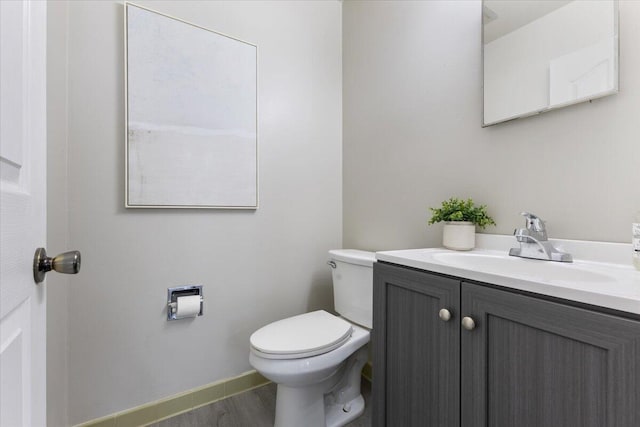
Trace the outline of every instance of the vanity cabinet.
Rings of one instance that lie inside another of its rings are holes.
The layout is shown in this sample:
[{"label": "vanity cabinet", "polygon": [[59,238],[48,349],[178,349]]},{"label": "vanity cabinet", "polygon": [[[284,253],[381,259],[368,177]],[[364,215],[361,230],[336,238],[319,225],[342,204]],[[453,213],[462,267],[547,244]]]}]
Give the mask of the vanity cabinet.
[{"label": "vanity cabinet", "polygon": [[640,321],[490,286],[405,267],[379,262],[374,265],[373,380],[373,426],[504,427],[640,427]]}]

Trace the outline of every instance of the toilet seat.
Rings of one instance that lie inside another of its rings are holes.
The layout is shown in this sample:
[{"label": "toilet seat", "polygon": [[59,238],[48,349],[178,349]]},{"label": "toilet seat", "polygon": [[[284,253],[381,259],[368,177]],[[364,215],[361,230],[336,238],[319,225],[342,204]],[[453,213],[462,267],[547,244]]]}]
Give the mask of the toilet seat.
[{"label": "toilet seat", "polygon": [[348,322],[323,310],[319,310],[274,322],[259,329],[250,336],[251,348],[262,357],[270,359],[289,359],[304,358],[319,355],[333,350],[341,346],[351,337],[353,330],[352,325]]}]

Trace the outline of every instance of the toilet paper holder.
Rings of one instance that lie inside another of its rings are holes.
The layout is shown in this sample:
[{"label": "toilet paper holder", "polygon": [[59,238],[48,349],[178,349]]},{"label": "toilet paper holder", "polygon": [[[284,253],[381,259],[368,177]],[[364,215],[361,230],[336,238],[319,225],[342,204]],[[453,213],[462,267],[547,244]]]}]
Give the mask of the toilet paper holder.
[{"label": "toilet paper holder", "polygon": [[177,301],[179,297],[189,296],[193,296],[197,295],[200,296],[200,308],[198,316],[203,316],[203,289],[202,285],[185,285],[187,286],[172,287],[167,289],[167,319],[168,321],[181,319],[176,315],[177,309]]}]

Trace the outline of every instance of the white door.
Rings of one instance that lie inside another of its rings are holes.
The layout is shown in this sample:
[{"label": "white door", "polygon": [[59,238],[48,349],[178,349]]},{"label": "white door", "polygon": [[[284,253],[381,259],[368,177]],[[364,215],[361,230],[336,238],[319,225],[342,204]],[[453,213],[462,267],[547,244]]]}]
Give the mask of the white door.
[{"label": "white door", "polygon": [[32,267],[35,248],[45,247],[46,225],[46,1],[8,1],[0,0],[0,427],[44,426],[46,422],[46,296],[44,282],[38,285],[34,282]]}]

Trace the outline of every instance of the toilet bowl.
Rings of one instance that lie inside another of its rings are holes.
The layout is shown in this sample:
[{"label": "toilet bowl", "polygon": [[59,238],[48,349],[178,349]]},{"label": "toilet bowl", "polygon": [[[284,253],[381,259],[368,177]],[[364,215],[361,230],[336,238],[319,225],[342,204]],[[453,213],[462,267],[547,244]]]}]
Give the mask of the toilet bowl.
[{"label": "toilet bowl", "polygon": [[329,252],[329,264],[333,269],[334,299],[335,308],[342,316],[336,316],[323,310],[303,314],[274,322],[257,330],[250,338],[250,364],[259,372],[277,385],[275,427],[340,427],[361,415],[364,410],[364,400],[360,392],[361,371],[368,358],[368,346],[372,317],[372,268],[374,260],[374,253],[355,250],[334,250]]}]

